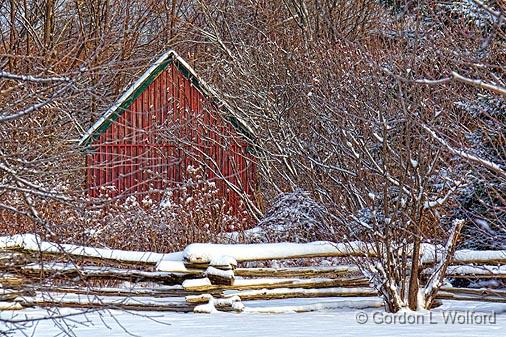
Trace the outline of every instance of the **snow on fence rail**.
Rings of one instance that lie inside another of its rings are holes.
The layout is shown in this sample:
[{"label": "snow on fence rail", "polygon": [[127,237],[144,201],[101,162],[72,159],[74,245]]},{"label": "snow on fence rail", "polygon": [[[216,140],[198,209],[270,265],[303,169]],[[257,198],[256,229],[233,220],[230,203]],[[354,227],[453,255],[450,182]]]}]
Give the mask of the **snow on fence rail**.
[{"label": "snow on fence rail", "polygon": [[[55,243],[43,241],[36,235],[25,234],[8,237],[0,237],[0,301],[9,304],[2,307],[19,308],[31,306],[104,307],[112,307],[133,310],[158,310],[208,312],[219,311],[262,312],[307,311],[349,305],[356,307],[375,306],[380,302],[377,291],[369,287],[369,282],[355,265],[264,268],[244,268],[241,262],[314,257],[376,256],[373,247],[363,242],[341,243],[324,242],[238,245],[192,244],[181,252],[165,254],[107,249]],[[453,265],[448,266],[447,277],[506,279],[506,251],[479,251],[462,250],[456,252]],[[246,301],[295,298],[318,298],[323,297],[360,297],[361,301],[337,301],[332,304],[318,304],[294,308],[288,307],[268,308],[249,308]],[[506,294],[500,291],[451,288],[443,288],[437,298],[444,299],[494,301],[506,302]],[[423,245],[423,259],[427,264],[425,270],[430,272],[431,264],[439,258],[438,247],[431,245]],[[113,287],[97,288],[95,280],[110,282]],[[59,280],[48,284],[45,280]],[[129,281],[130,286],[123,283]]]},{"label": "snow on fence rail", "polygon": [[373,256],[377,253],[369,245],[363,242],[339,243],[324,241],[304,243],[274,243],[252,244],[202,244],[198,243],[187,246],[183,252],[184,259],[190,263],[195,264],[205,263],[210,264],[214,261],[218,261],[223,257],[229,257],[234,259],[238,262],[265,260],[296,258],[319,257],[326,257]]},{"label": "snow on fence rail", "polygon": [[66,254],[74,256],[102,259],[114,260],[126,262],[145,263],[157,263],[162,260],[181,260],[180,253],[162,254],[158,253],[133,251],[118,250],[90,247],[68,244],[60,244],[44,241],[37,235],[31,234],[16,234],[18,235],[0,237],[0,250],[11,249],[18,249],[49,254]]},{"label": "snow on fence rail", "polygon": [[[275,243],[253,244],[204,244],[198,243],[187,246],[183,251],[165,254],[149,252],[118,250],[83,246],[68,244],[60,244],[41,240],[39,236],[32,234],[16,234],[18,235],[0,237],[0,250],[13,249],[18,249],[49,254],[67,254],[73,256],[121,261],[126,262],[158,264],[158,269],[163,270],[166,264],[171,268],[178,267],[177,272],[184,272],[188,270],[181,262],[185,262],[190,265],[194,264],[225,265],[235,265],[239,262],[281,259],[288,259],[314,257],[339,257],[362,256],[377,256],[378,252],[372,245],[364,242],[356,241],[348,243],[337,243],[326,241],[321,241],[306,243]],[[506,250],[488,250],[484,251],[462,250],[457,250],[454,255],[453,262],[458,264],[475,263],[489,263],[506,264]],[[435,262],[441,255],[442,247],[424,243],[422,250],[424,263]]]},{"label": "snow on fence rail", "polygon": [[[371,244],[359,241],[355,241],[347,243],[337,243],[326,241],[318,241],[307,243],[273,243],[251,244],[207,244],[197,243],[188,245],[182,253],[184,260],[191,264],[208,264],[213,265],[217,261],[221,261],[224,257],[240,262],[279,259],[286,259],[316,257],[336,257],[367,256],[371,257],[378,256],[378,250]],[[454,255],[453,262],[457,264],[476,263],[506,263],[506,250],[486,250],[482,251],[464,250],[457,250]],[[425,243],[422,246],[422,261],[425,263],[431,263],[435,262],[441,258],[444,247]],[[163,259],[160,265],[163,266]]]}]

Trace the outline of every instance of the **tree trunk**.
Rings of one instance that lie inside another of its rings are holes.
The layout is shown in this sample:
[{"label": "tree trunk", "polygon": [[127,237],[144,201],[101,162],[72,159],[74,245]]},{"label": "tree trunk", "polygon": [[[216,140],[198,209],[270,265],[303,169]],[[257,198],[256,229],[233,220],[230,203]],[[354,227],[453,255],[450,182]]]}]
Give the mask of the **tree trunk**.
[{"label": "tree trunk", "polygon": [[49,50],[52,46],[53,40],[52,42],[52,37],[54,30],[54,10],[55,0],[47,0],[46,3],[45,11],[44,32],[44,47]]},{"label": "tree trunk", "polygon": [[418,296],[420,284],[419,285],[420,263],[420,239],[418,235],[415,237],[415,241],[413,247],[411,271],[409,283],[408,298],[408,307],[412,310],[418,310]]}]

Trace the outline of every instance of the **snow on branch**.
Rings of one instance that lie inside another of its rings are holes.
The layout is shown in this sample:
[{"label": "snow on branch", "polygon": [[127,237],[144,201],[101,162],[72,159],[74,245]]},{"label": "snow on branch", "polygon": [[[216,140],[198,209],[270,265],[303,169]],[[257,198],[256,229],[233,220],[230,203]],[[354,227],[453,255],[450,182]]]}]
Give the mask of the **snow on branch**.
[{"label": "snow on branch", "polygon": [[466,83],[479,88],[488,90],[501,95],[506,96],[506,88],[496,85],[484,82],[483,80],[470,79],[470,78],[463,76],[454,71],[453,70],[452,75],[454,79],[460,82]]},{"label": "snow on branch", "polygon": [[477,0],[470,0],[473,2],[479,7],[482,8],[488,12],[488,13],[497,18],[499,18],[501,17],[501,13],[502,12],[493,10],[492,8],[486,5],[481,1]]},{"label": "snow on branch", "polygon": [[32,105],[27,108],[18,111],[14,113],[10,114],[4,112],[0,113],[0,122],[5,122],[17,119],[29,114],[47,105],[55,100],[57,96],[58,96],[71,86],[71,84],[67,84],[69,85],[64,86],[55,92],[48,98],[38,103]]},{"label": "snow on branch", "polygon": [[435,131],[434,131],[426,125],[422,123],[422,128],[428,132],[431,136],[434,139],[449,150],[453,154],[485,167],[494,172],[500,175],[501,177],[506,178],[506,172],[497,164],[482,158],[477,157],[466,152],[462,150],[458,150],[454,148],[450,145],[443,139],[437,135]]},{"label": "snow on branch", "polygon": [[[0,189],[8,189],[38,195],[42,197],[57,198],[66,201],[71,201],[72,199],[62,194],[55,191],[48,191],[43,187],[27,180],[22,178],[20,173],[15,169],[9,166],[3,159],[0,163],[0,171],[3,171],[10,175],[19,183],[23,185],[27,186],[27,188],[18,186],[14,186],[2,184],[0,185]],[[0,155],[4,153],[0,149]]]},{"label": "snow on branch", "polygon": [[431,85],[439,85],[447,83],[454,80],[474,86],[483,89],[488,90],[500,95],[506,96],[506,88],[501,86],[485,82],[485,81],[477,79],[472,79],[464,76],[454,71],[451,72],[451,76],[445,77],[438,79],[433,80],[431,79],[415,79],[411,80],[395,74],[388,69],[383,67],[383,71],[389,75],[394,77],[399,80],[403,82],[420,84]]},{"label": "snow on branch", "polygon": [[73,81],[70,78],[66,77],[37,77],[30,75],[22,75],[10,73],[11,72],[0,71],[0,78],[4,78],[6,79],[22,81],[37,82],[69,82]]},{"label": "snow on branch", "polygon": [[428,308],[434,299],[434,298],[442,284],[451,261],[452,256],[454,253],[457,242],[458,237],[464,224],[464,220],[457,219],[453,221],[453,225],[451,233],[449,237],[442,256],[441,260],[437,264],[433,273],[427,282],[426,287],[424,291],[424,308]]},{"label": "snow on branch", "polygon": [[459,184],[454,185],[456,186],[451,187],[443,197],[438,198],[435,200],[428,200],[424,202],[424,208],[426,209],[430,209],[439,206],[443,205],[457,189],[459,186]]},{"label": "snow on branch", "polygon": [[446,83],[452,80],[452,78],[450,77],[446,77],[439,79],[434,80],[428,79],[415,79],[411,80],[395,74],[387,68],[383,66],[382,70],[387,74],[394,77],[402,82],[413,83],[431,85],[437,85]]}]

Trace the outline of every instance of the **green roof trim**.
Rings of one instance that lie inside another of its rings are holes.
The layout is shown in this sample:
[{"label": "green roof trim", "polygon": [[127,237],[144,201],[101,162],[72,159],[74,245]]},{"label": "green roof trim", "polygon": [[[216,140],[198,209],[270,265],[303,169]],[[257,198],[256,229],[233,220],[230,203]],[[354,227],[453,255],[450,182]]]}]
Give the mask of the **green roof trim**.
[{"label": "green roof trim", "polygon": [[117,108],[112,113],[90,136],[87,140],[87,142],[82,145],[89,146],[95,140],[99,138],[101,134],[105,132],[110,126],[114,122],[127,110],[130,106],[147,88],[166,68],[169,63],[170,65],[170,60],[167,60],[156,68],[140,86],[136,88],[132,94]]}]

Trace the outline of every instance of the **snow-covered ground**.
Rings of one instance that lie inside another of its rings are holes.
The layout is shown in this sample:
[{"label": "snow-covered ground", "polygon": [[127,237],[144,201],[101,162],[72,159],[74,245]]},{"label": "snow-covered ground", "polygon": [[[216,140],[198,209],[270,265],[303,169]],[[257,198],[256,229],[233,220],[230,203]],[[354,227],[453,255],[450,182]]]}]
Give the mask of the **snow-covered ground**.
[{"label": "snow-covered ground", "polygon": [[[17,332],[15,336],[64,336],[63,332],[72,329],[71,335],[88,337],[103,336],[223,336],[277,336],[396,336],[502,336],[506,328],[506,304],[492,304],[473,302],[446,301],[443,306],[432,311],[432,314],[397,314],[397,323],[390,323],[394,316],[388,316],[380,309],[371,309],[361,310],[351,309],[302,313],[265,314],[257,313],[224,313],[206,314],[154,312],[94,311],[85,315],[68,317],[64,323],[60,320],[44,320],[36,322],[22,332]],[[335,301],[335,299],[295,299],[289,301],[285,300],[257,301],[247,302],[248,307],[287,305],[303,305]],[[39,317],[47,315],[47,311],[40,309],[28,309],[16,312],[1,312],[0,317],[4,319],[11,318],[21,319],[27,317]],[[461,319],[467,319],[464,323],[445,323],[445,319],[457,312]],[[418,324],[403,324],[401,319],[403,315],[418,320]],[[477,319],[484,316],[494,320],[485,324],[478,324]],[[77,313],[75,309],[61,309],[60,314]],[[364,324],[357,323],[357,317],[362,319],[366,314],[369,320]],[[475,322],[470,322],[470,317],[474,317]],[[475,313],[466,315],[466,311]]]}]

